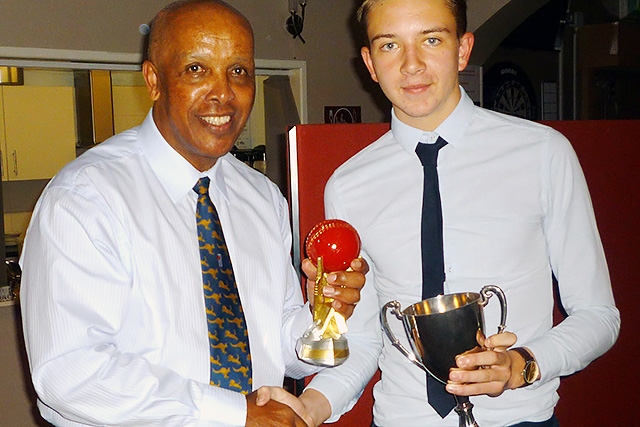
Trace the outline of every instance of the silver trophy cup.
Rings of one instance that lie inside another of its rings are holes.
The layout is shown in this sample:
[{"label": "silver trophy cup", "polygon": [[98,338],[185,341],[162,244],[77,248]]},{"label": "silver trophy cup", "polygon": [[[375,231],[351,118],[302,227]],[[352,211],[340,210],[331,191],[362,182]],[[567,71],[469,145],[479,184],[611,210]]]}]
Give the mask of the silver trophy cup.
[{"label": "silver trophy cup", "polygon": [[[421,301],[403,310],[398,301],[389,301],[382,309],[380,315],[383,329],[393,345],[406,357],[416,365],[444,384],[447,383],[450,369],[456,366],[456,355],[482,350],[477,339],[484,337],[484,318],[483,309],[492,295],[497,295],[501,306],[501,321],[497,332],[502,332],[505,328],[507,309],[506,299],[502,290],[498,286],[488,285],[483,287],[479,293],[461,293],[441,295]],[[473,406],[467,396],[455,396],[457,404],[455,409],[459,416],[459,427],[478,427],[472,413]],[[407,350],[394,335],[389,326],[387,319],[388,309],[402,322],[412,351]]]}]

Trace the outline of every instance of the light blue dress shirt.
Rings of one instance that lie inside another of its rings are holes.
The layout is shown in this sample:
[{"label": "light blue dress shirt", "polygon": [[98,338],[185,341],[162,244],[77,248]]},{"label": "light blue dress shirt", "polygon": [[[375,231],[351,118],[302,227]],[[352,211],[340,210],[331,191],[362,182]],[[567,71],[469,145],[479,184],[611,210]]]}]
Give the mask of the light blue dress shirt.
[{"label": "light blue dress shirt", "polygon": [[[375,385],[374,422],[381,427],[457,426],[457,414],[453,411],[443,421],[426,402],[425,373],[402,355],[381,333],[378,315],[385,302],[398,299],[403,309],[421,299],[421,260],[420,235],[423,171],[415,150],[418,141],[433,142],[440,134],[448,143],[438,155],[438,169],[443,216],[445,276],[444,293],[479,292],[483,285],[492,284],[503,288],[508,302],[507,330],[518,334],[517,346],[529,347],[538,361],[543,378],[530,387],[506,391],[499,397],[471,396],[476,419],[481,427],[501,427],[522,421],[544,421],[552,415],[558,396],[559,377],[580,370],[611,347],[618,336],[620,318],[614,302],[606,263],[584,177],[572,147],[562,135],[549,127],[482,109],[474,105],[465,92],[453,113],[431,134],[411,127],[393,117],[390,131],[338,168],[327,184],[325,194],[326,217],[346,219],[358,230],[362,239],[362,253],[371,266],[360,302],[348,322],[351,357],[343,366],[319,373],[309,385],[325,394],[332,404],[334,419],[350,407],[379,364],[383,379]],[[569,316],[559,326],[553,327],[553,275],[558,278],[561,300]],[[485,310],[486,334],[494,334],[499,323],[499,304],[491,299]],[[400,321],[390,316],[391,328],[406,348],[410,348]]]},{"label": "light blue dress shirt", "polygon": [[[65,167],[47,186],[36,207],[26,235],[21,263],[23,270],[21,299],[26,345],[39,407],[44,418],[59,426],[103,425],[212,426],[242,426],[246,420],[246,399],[242,394],[209,385],[209,344],[195,215],[196,194],[191,190],[201,174],[166,143],[156,127],[150,113],[142,125],[116,136],[90,150]],[[294,343],[312,321],[310,310],[303,302],[300,284],[290,260],[291,236],[287,204],[274,183],[228,154],[218,160],[212,169],[203,173],[211,178],[210,195],[220,215],[246,317],[252,356],[254,390],[263,385],[281,386],[285,374],[295,378],[308,375],[317,369],[296,359]]]}]

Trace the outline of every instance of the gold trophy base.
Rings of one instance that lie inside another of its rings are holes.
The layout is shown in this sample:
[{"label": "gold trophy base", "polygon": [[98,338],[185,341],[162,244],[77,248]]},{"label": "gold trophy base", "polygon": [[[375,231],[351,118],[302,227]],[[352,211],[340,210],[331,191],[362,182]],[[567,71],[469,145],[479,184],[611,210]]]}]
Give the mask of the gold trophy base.
[{"label": "gold trophy base", "polygon": [[303,361],[307,363],[319,366],[330,367],[341,365],[349,357],[349,349],[347,339],[343,336],[336,338],[328,338],[315,340],[305,335],[297,340],[296,349],[299,358]]}]

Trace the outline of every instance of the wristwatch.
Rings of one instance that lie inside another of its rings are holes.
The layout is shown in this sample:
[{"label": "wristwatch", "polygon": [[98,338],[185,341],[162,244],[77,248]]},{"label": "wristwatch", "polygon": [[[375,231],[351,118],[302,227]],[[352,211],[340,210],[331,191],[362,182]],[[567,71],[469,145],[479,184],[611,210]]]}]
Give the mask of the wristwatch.
[{"label": "wristwatch", "polygon": [[525,385],[530,385],[537,380],[539,373],[539,369],[538,365],[536,361],[529,351],[521,347],[511,348],[522,356],[525,362],[525,366],[521,374],[523,378]]}]

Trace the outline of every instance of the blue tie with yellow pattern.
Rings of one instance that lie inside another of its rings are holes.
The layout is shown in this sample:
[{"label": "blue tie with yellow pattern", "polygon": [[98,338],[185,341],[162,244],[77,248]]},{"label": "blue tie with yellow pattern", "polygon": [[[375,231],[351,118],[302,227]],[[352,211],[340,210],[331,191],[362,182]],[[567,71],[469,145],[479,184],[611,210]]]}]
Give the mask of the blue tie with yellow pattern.
[{"label": "blue tie with yellow pattern", "polygon": [[209,177],[202,177],[193,189],[198,195],[196,216],[203,282],[210,348],[210,384],[247,394],[252,391],[252,381],[251,360],[246,323],[230,259],[219,218],[208,192],[210,181]]}]

